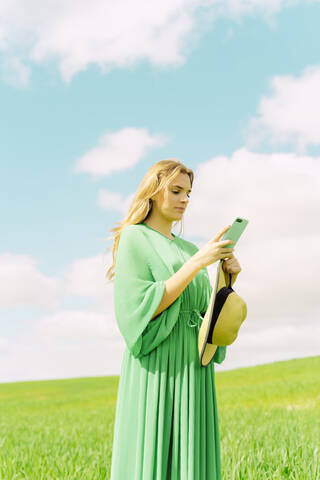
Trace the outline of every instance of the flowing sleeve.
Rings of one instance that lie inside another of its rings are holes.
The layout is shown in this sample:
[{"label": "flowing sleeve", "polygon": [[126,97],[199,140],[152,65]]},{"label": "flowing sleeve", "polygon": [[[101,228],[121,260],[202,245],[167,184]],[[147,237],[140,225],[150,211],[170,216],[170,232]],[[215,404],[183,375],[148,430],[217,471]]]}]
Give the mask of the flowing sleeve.
[{"label": "flowing sleeve", "polygon": [[[226,354],[227,346],[218,346],[218,347],[213,357],[212,361],[216,363],[221,364],[224,360],[226,356]],[[210,300],[213,288],[211,284],[210,279],[207,268],[205,268],[206,276],[205,274],[206,282],[206,304],[205,311],[206,311],[209,305]]]},{"label": "flowing sleeve", "polygon": [[147,238],[142,231],[129,225],[121,232],[116,259],[114,282],[114,307],[116,319],[119,329],[131,354],[137,358],[144,356],[160,345],[168,336],[172,330],[178,318],[181,301],[181,295],[156,317],[152,318],[162,299],[165,291],[165,279],[155,280],[153,273],[156,253]]}]

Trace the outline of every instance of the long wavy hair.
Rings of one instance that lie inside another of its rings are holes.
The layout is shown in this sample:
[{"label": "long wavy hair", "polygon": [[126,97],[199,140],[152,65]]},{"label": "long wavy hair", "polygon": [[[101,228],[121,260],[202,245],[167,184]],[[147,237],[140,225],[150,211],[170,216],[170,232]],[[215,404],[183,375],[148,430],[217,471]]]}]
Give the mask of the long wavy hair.
[{"label": "long wavy hair", "polygon": [[[113,228],[108,231],[114,232],[114,237],[108,237],[108,239],[113,238],[113,245],[107,248],[107,250],[112,250],[113,263],[107,271],[106,276],[108,280],[112,281],[114,277],[114,270],[121,231],[127,226],[141,223],[145,221],[151,213],[153,205],[152,197],[167,186],[181,173],[190,175],[189,176],[192,187],[194,176],[194,172],[176,159],[165,159],[153,164],[146,173],[141,182],[133,198],[126,216],[122,222],[117,222],[119,226]],[[174,223],[176,224],[180,222],[180,236],[183,230],[182,219]]]}]

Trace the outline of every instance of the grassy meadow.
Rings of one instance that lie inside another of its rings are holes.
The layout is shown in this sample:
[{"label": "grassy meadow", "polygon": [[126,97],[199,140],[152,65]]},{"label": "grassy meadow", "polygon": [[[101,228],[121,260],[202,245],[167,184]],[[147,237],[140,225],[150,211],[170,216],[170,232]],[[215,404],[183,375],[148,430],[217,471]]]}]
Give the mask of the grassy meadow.
[{"label": "grassy meadow", "polygon": [[[320,480],[320,356],[315,356],[223,372],[216,371],[216,376],[223,475],[223,480],[267,480],[271,479]],[[33,480],[88,480],[109,479],[116,398],[119,376],[8,383],[0,383],[0,480],[28,479]]]}]

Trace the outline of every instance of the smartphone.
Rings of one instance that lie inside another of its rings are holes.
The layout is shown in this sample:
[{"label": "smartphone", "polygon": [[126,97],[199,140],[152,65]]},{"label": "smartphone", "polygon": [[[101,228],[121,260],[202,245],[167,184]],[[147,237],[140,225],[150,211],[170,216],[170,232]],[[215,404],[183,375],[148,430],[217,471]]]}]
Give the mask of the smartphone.
[{"label": "smartphone", "polygon": [[220,241],[228,239],[232,240],[236,243],[232,244],[224,245],[224,247],[229,248],[234,248],[238,240],[246,227],[248,223],[248,220],[240,217],[237,217],[231,226],[224,234]]}]

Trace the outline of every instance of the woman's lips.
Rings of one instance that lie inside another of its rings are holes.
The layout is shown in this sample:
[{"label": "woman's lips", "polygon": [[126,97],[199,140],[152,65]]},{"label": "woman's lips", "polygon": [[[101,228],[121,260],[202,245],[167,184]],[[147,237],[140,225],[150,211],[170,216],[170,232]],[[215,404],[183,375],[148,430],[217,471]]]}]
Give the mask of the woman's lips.
[{"label": "woman's lips", "polygon": [[180,207],[176,207],[178,210],[183,211],[186,209]]}]

